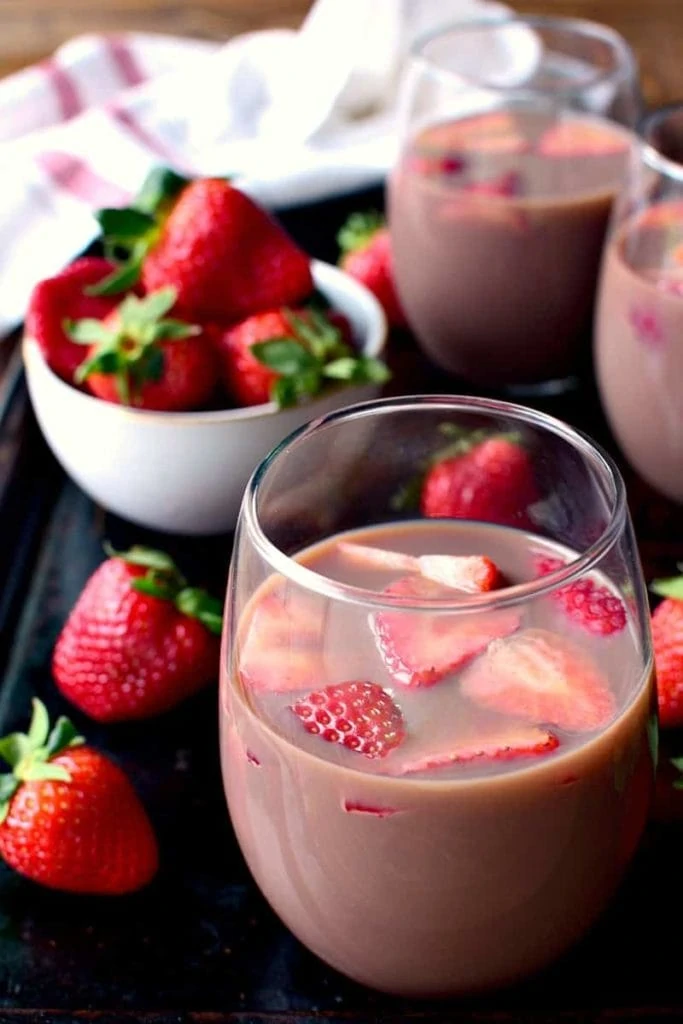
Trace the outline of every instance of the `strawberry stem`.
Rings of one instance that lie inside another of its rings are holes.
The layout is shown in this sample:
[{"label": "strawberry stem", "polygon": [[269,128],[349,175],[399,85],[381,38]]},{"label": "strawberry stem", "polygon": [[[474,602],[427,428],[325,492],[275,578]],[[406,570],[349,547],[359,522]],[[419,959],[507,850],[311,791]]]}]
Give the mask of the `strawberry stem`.
[{"label": "strawberry stem", "polygon": [[356,212],[351,215],[338,233],[337,239],[342,255],[359,250],[367,246],[378,231],[385,227],[386,222],[384,216],[376,210],[371,210],[364,212]]},{"label": "strawberry stem", "polygon": [[649,587],[650,591],[659,596],[676,600],[683,600],[683,576],[662,579],[653,581]]},{"label": "strawberry stem", "polygon": [[80,745],[85,742],[70,721],[64,717],[59,717],[51,731],[48,713],[43,703],[36,698],[32,701],[33,713],[27,733],[12,733],[0,740],[0,757],[12,768],[11,773],[0,774],[0,824],[6,819],[12,797],[24,781],[47,780],[70,782],[70,774],[64,766],[53,763],[53,758],[67,749]]}]

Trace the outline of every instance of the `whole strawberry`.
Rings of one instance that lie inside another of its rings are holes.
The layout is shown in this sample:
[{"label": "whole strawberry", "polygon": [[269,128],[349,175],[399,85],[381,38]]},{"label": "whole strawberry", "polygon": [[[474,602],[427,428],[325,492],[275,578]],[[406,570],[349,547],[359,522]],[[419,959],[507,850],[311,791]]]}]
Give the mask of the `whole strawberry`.
[{"label": "whole strawberry", "polygon": [[64,328],[64,322],[85,318],[101,319],[107,316],[117,303],[117,298],[89,295],[86,289],[99,283],[111,273],[113,265],[110,261],[98,258],[86,257],[76,261],[56,276],[43,280],[33,288],[25,321],[25,333],[37,342],[50,368],[61,377],[71,383],[75,373],[83,358],[83,349],[69,338]]},{"label": "whole strawberry", "polygon": [[59,636],[53,655],[53,674],[60,692],[83,712],[102,723],[152,717],[170,709],[218,677],[221,606],[203,590],[189,587],[171,559],[163,553],[135,546],[127,554],[112,554],[89,579]]},{"label": "whole strawberry", "polygon": [[75,893],[120,894],[132,892],[146,885],[154,877],[159,863],[156,839],[145,810],[123,771],[103,754],[87,746],[69,721],[61,717],[50,731],[47,711],[41,702],[34,699],[32,720],[27,734],[15,733],[0,740],[0,756],[12,770],[0,777],[0,855],[13,869],[43,886]]},{"label": "whole strawberry", "polygon": [[264,209],[224,179],[206,178],[187,183],[180,192],[158,200],[151,212],[129,209],[100,211],[99,219],[106,239],[128,250],[130,259],[108,283],[111,288],[130,287],[139,277],[147,292],[170,286],[176,289],[179,310],[187,317],[229,323],[269,308],[296,303],[307,297],[313,290],[310,259]]},{"label": "whole strawberry", "polygon": [[279,309],[256,314],[226,330],[216,329],[216,342],[222,366],[222,375],[226,388],[239,405],[246,406],[261,404],[273,400],[281,407],[293,405],[301,399],[314,396],[331,383],[355,383],[386,380],[390,374],[384,364],[377,359],[359,356],[343,337],[341,328],[324,314],[310,309]]},{"label": "whole strawberry", "polygon": [[527,510],[539,497],[530,458],[527,451],[514,436],[502,434],[484,434],[477,432],[470,435],[462,435],[449,447],[435,457],[423,480],[420,501],[422,513],[429,517],[464,518],[520,527],[528,526]]},{"label": "whole strawberry", "polygon": [[683,726],[683,576],[674,578],[655,581],[649,588],[656,594],[664,598],[653,613],[651,622],[654,651],[660,724],[665,727]]},{"label": "whole strawberry", "polygon": [[131,294],[102,321],[90,319],[80,320],[68,325],[70,337],[79,345],[89,346],[86,356],[75,373],[76,383],[84,383],[93,395],[106,401],[160,411],[183,411],[196,409],[207,403],[215,389],[218,371],[213,345],[201,328],[166,316],[175,303],[176,295],[174,288],[165,288],[141,298]]},{"label": "whole strawberry", "polygon": [[408,324],[397,294],[394,279],[390,237],[383,218],[375,212],[365,213],[354,213],[336,236],[341,250],[340,265],[345,271],[365,285],[375,296],[382,306],[391,326],[404,327]]}]

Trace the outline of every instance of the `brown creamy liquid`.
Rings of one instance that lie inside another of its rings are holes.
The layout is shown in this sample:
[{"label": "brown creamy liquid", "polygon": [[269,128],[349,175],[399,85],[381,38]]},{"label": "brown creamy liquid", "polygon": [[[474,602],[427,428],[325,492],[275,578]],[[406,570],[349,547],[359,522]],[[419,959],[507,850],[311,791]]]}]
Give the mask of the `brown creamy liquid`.
[{"label": "brown creamy liquid", "polygon": [[[410,320],[428,354],[443,368],[485,385],[531,383],[566,376],[575,370],[579,345],[589,326],[600,259],[612,201],[623,174],[630,145],[629,133],[614,124],[594,118],[509,110],[428,127],[414,140],[391,177],[389,192],[390,224],[398,289]],[[559,129],[572,132],[583,128],[592,135],[581,151],[576,141],[559,148],[547,134]],[[442,170],[430,154],[441,152]],[[507,127],[491,119],[507,117]]]},{"label": "brown creamy liquid", "polygon": [[595,343],[596,367],[601,395],[612,429],[631,463],[644,478],[673,500],[683,500],[683,201],[660,203],[629,220],[609,243],[604,262],[596,322]]},{"label": "brown creamy liquid", "polygon": [[[476,759],[408,775],[398,775],[401,763],[517,725],[514,717],[476,707],[458,691],[466,667],[430,687],[411,689],[394,682],[379,655],[367,607],[326,600],[321,645],[325,675],[315,688],[350,679],[371,680],[385,687],[402,709],[407,740],[384,758],[371,759],[307,733],[289,707],[301,693],[246,692],[240,680],[223,673],[221,693],[221,738],[225,787],[236,834],[254,877],[271,905],[296,935],[324,960],[362,983],[400,994],[429,995],[456,994],[512,981],[544,965],[580,937],[605,906],[633,853],[645,822],[653,771],[648,735],[652,693],[651,671],[644,672],[633,623],[613,637],[598,637],[567,621],[557,603],[546,595],[522,607],[520,628],[539,627],[563,634],[589,655],[608,679],[615,701],[614,717],[601,731],[579,735],[552,728],[560,743],[556,750],[513,760]],[[488,554],[513,584],[533,578],[536,554],[568,558],[568,551],[510,528],[450,521],[402,524],[357,531],[343,537],[406,553]],[[397,575],[354,568],[335,550],[336,537],[303,552],[299,560],[332,579],[379,591]],[[257,591],[242,615],[245,629],[260,600],[278,584],[272,577]],[[239,629],[237,659],[245,633]]]}]

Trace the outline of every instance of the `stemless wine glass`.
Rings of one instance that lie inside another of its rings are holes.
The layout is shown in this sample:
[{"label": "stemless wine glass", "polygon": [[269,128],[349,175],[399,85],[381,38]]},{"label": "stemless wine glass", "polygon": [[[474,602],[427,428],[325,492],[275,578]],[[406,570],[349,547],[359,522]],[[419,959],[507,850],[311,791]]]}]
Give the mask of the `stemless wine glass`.
[{"label": "stemless wine glass", "polygon": [[651,138],[662,150],[646,144],[633,154],[624,189],[616,205],[601,275],[595,334],[595,358],[598,383],[604,407],[614,433],[630,462],[648,482],[672,499],[683,502],[683,300],[683,165],[677,162],[683,152],[680,110],[673,109],[648,121],[646,138]]},{"label": "stemless wine glass", "polygon": [[[580,937],[603,909],[631,858],[645,822],[653,775],[652,663],[646,599],[621,479],[610,459],[567,425],[523,407],[482,399],[414,397],[357,405],[318,420],[288,438],[255,472],[244,498],[229,581],[220,688],[220,729],[224,783],[232,821],[244,856],[263,894],[293,933],[321,958],[356,980],[394,994],[453,995],[507,982],[536,970]],[[421,515],[408,501],[416,474],[438,464],[440,477],[450,474],[451,519]],[[464,488],[455,509],[458,471]]]},{"label": "stemless wine glass", "polygon": [[442,367],[480,385],[519,394],[560,391],[572,383],[583,351],[589,352],[588,331],[601,252],[611,204],[633,142],[630,130],[639,116],[640,98],[635,60],[626,42],[610,28],[584,21],[551,17],[521,17],[447,27],[418,41],[409,59],[400,95],[401,152],[389,186],[389,218],[398,290],[411,324],[427,354]]}]

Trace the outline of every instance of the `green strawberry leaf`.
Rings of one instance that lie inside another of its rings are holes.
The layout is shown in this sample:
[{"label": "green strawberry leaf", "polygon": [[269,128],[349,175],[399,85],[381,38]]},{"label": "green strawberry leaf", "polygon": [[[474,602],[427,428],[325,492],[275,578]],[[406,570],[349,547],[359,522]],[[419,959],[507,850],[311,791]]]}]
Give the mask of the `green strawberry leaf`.
[{"label": "green strawberry leaf", "polygon": [[63,320],[63,328],[70,340],[78,344],[89,346],[95,344],[105,344],[112,341],[114,337],[113,331],[105,326],[101,320],[87,318],[76,321]]},{"label": "green strawberry leaf", "polygon": [[97,211],[95,215],[103,234],[109,240],[117,242],[124,242],[131,239],[136,241],[143,234],[157,226],[154,218],[142,210],[130,208],[105,208]]},{"label": "green strawberry leaf", "polygon": [[31,765],[30,769],[26,769],[31,773],[26,776],[26,780],[36,781],[49,780],[67,782],[71,782],[71,775],[65,766],[56,764],[53,762],[44,762],[35,760]]},{"label": "green strawberry leaf", "polygon": [[0,756],[9,766],[13,768],[22,762],[31,752],[33,748],[28,736],[21,733],[12,733],[0,740]]},{"label": "green strawberry leaf", "polygon": [[85,744],[85,740],[77,731],[72,722],[64,716],[60,716],[57,720],[47,739],[45,747],[45,759],[48,760],[67,749]]},{"label": "green strawberry leaf", "polygon": [[109,296],[128,291],[138,282],[142,266],[142,256],[132,258],[128,262],[115,269],[112,273],[108,275],[101,281],[84,289],[85,294],[91,296]]},{"label": "green strawberry leaf", "polygon": [[190,183],[190,179],[179,174],[170,168],[160,167],[153,169],[146,178],[134,201],[134,206],[137,211],[142,211],[148,214],[155,214],[164,203],[173,199]]},{"label": "green strawberry leaf", "polygon": [[391,379],[391,372],[384,362],[373,357],[361,357],[358,361],[357,370],[354,379],[360,382],[365,382],[384,383]]},{"label": "green strawberry leaf", "polygon": [[154,327],[152,340],[179,340],[193,336],[198,336],[201,332],[201,327],[195,325],[172,319],[166,319],[161,321]]},{"label": "green strawberry leaf", "polygon": [[43,747],[48,739],[49,731],[49,716],[46,708],[42,701],[34,698],[32,702],[32,706],[33,712],[27,736],[32,748]]},{"label": "green strawberry leaf", "polygon": [[683,576],[664,579],[656,580],[651,583],[649,589],[656,595],[677,600],[683,600]]},{"label": "green strawberry leaf", "polygon": [[4,822],[8,814],[10,802],[20,785],[20,780],[16,778],[13,774],[4,774],[0,776],[0,825]]},{"label": "green strawberry leaf", "polygon": [[275,381],[271,387],[271,400],[275,402],[279,409],[284,409],[297,405],[298,395],[295,379],[290,377],[280,377]]},{"label": "green strawberry leaf", "polygon": [[222,628],[222,607],[220,602],[201,588],[188,588],[182,590],[175,599],[176,606],[181,613],[198,620],[212,633],[220,635]]},{"label": "green strawberry leaf", "polygon": [[316,360],[306,349],[302,344],[289,338],[283,337],[252,345],[250,351],[259,362],[285,377],[291,377],[316,367]]},{"label": "green strawberry leaf", "polygon": [[335,360],[325,365],[323,369],[323,374],[327,377],[338,380],[349,381],[353,380],[358,366],[358,361],[355,357],[346,356]]},{"label": "green strawberry leaf", "polygon": [[397,491],[392,497],[390,501],[390,506],[393,511],[402,512],[413,511],[419,508],[424,480],[424,473],[414,477],[401,487]]},{"label": "green strawberry leaf", "polygon": [[120,552],[114,549],[108,541],[103,546],[106,554],[111,558],[118,558],[132,565],[180,575],[176,564],[170,556],[164,552],[141,545],[136,545],[124,552]]},{"label": "green strawberry leaf", "polygon": [[176,304],[177,292],[174,287],[168,286],[151,293],[142,298],[135,296],[128,296],[120,308],[120,315],[125,327],[126,315],[133,319],[135,323],[144,323],[161,319]]},{"label": "green strawberry leaf", "polygon": [[343,255],[364,248],[378,231],[384,227],[386,223],[384,216],[376,210],[371,210],[364,213],[358,212],[352,213],[337,235],[337,242]]}]

